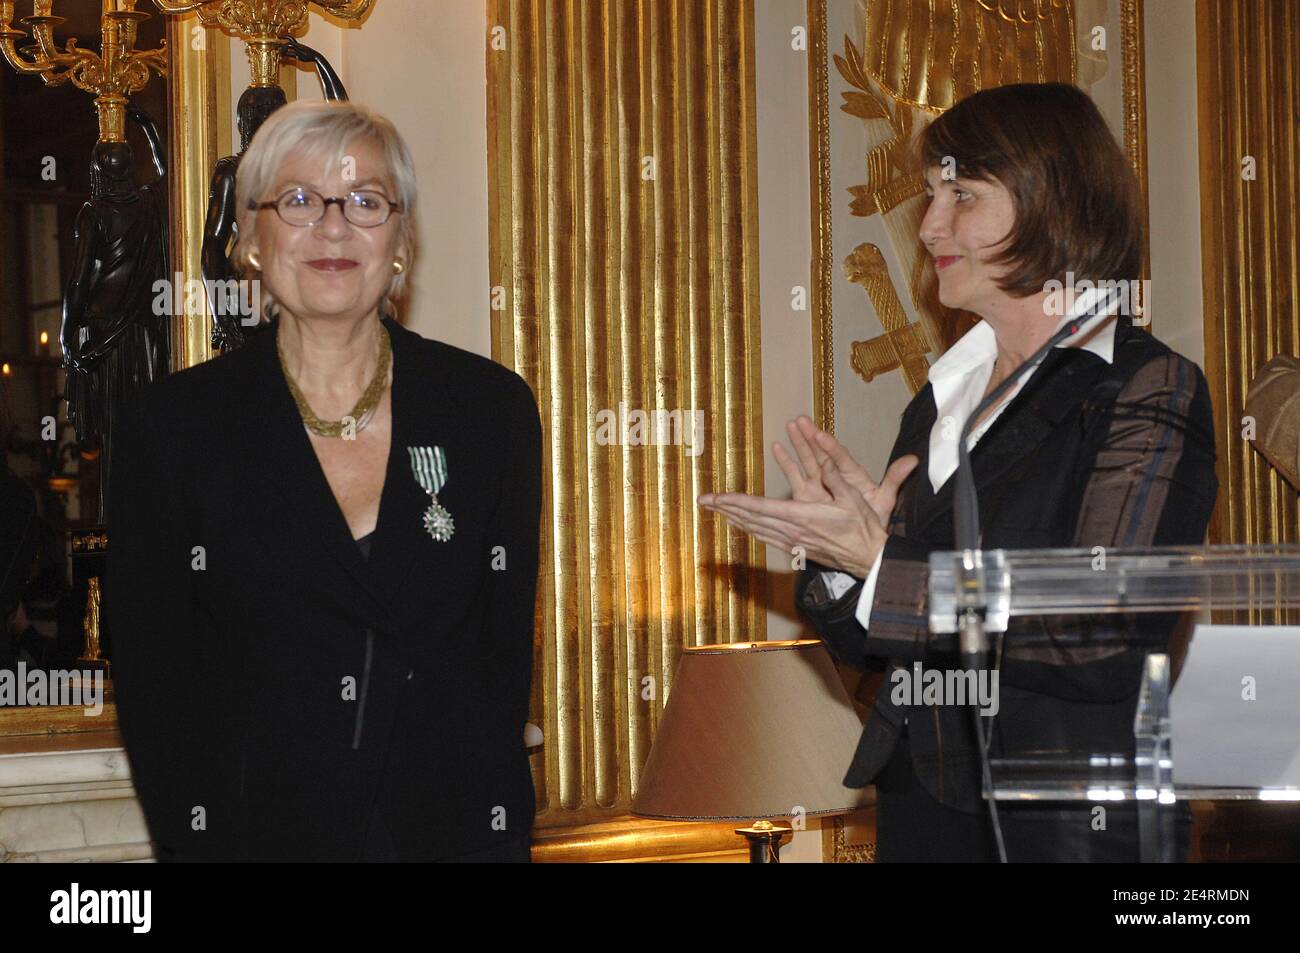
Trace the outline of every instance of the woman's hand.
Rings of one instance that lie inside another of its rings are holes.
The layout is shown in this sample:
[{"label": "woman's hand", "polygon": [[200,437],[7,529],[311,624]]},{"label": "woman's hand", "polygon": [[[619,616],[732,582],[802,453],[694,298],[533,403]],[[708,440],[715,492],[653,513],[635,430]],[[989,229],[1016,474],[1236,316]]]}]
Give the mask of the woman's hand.
[{"label": "woman's hand", "polygon": [[[895,461],[882,484],[876,484],[833,437],[827,446],[810,419],[803,417],[787,425],[797,460],[780,445],[774,445],[774,455],[793,488],[793,499],[787,501],[737,493],[701,495],[700,506],[723,514],[732,523],[758,539],[792,553],[801,550],[808,559],[864,578],[868,574],[888,536],[886,525],[900,484],[917,464],[915,455]],[[850,471],[847,476],[835,457],[839,457]]]},{"label": "woman's hand", "polygon": [[[773,453],[794,489],[794,500],[822,501],[830,496],[819,480],[823,460],[828,457],[833,461],[847,483],[860,492],[883,526],[887,528],[897,499],[898,490],[919,463],[919,458],[913,454],[907,454],[894,461],[879,484],[872,480],[868,473],[833,435],[819,429],[808,416],[803,415],[787,423],[787,431],[798,458],[798,465],[780,444],[773,444]],[[812,480],[805,474],[815,474]]]}]

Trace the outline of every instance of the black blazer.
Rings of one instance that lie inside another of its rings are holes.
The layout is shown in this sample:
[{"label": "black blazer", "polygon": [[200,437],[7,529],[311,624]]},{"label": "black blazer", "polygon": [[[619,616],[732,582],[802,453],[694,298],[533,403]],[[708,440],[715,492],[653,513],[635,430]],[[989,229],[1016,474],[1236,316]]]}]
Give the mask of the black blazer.
[{"label": "black blazer", "polygon": [[[1083,348],[1054,348],[975,446],[971,456],[978,492],[983,548],[1129,547],[1203,544],[1217,493],[1213,428],[1207,385],[1199,368],[1120,316],[1111,364]],[[1136,694],[1146,651],[1166,651],[1177,615],[1119,615],[1013,618],[1005,639],[1000,671],[1000,709],[993,721],[992,751],[996,756],[1070,750],[1131,753]],[[869,632],[854,619],[862,581],[834,601],[819,574],[827,568],[812,563],[797,578],[798,603],[834,656],[857,669],[958,667],[955,636],[933,636],[928,629],[928,561],[931,551],[954,549],[953,497],[955,474],[935,494],[928,477],[929,436],[938,412],[928,383],[907,406],[889,462],[910,452],[921,460],[899,491],[874,595]],[[967,707],[896,705],[888,678],[881,686],[844,784],[861,788],[874,780],[892,755],[905,719],[917,778],[939,802],[967,812],[982,810],[977,752]]]},{"label": "black blazer", "polygon": [[[116,441],[104,612],[111,631],[118,712],[135,784],[161,859],[355,860],[362,851],[367,821],[378,804],[404,860],[444,859],[527,839],[534,813],[534,795],[523,735],[529,696],[540,515],[541,428],[534,394],[518,375],[487,359],[418,335],[385,318],[393,350],[393,440],[370,559],[363,560],[317,460],[278,363],[273,322],[255,330],[240,350],[159,380],[133,402]],[[443,447],[449,476],[438,498],[455,519],[453,538],[436,542],[421,525],[429,499],[412,474],[407,446]]]}]

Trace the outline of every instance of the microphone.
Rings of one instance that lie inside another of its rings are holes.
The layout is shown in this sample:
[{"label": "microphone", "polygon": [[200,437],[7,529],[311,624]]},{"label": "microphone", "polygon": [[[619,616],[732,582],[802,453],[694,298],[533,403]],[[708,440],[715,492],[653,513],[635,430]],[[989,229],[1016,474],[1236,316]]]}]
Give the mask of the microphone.
[{"label": "microphone", "polygon": [[[1059,343],[1077,334],[1093,320],[1108,318],[1117,296],[1114,290],[1107,289],[1111,293],[1103,300],[1083,298],[1073,309],[1071,316],[1045,343],[975,407],[963,425],[958,441],[958,465],[954,487],[954,516],[956,549],[963,555],[958,608],[958,634],[963,670],[977,674],[988,668],[988,640],[984,625],[987,602],[976,558],[980,542],[978,500],[968,445],[968,438],[981,414],[1011,388],[1028,367],[1036,366]],[[986,802],[1000,863],[1008,862],[994,791],[986,732],[979,709],[972,706],[971,710]],[[1092,314],[1084,315],[1091,308]]]}]

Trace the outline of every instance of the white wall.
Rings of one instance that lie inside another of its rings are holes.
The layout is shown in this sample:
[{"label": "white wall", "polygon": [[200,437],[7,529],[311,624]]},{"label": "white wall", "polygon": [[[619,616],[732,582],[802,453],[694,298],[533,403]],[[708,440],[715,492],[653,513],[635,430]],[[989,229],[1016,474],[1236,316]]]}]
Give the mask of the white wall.
[{"label": "white wall", "polygon": [[1195,0],[1149,0],[1145,5],[1145,38],[1150,218],[1152,329],[1157,338],[1203,367],[1205,354],[1200,227],[1199,147],[1198,142]]},{"label": "white wall", "polygon": [[[811,213],[808,135],[808,52],[792,49],[792,29],[807,25],[805,0],[760,0],[755,4],[756,94],[758,109],[758,165],[763,418],[766,493],[771,496],[789,496],[790,485],[769,451],[774,442],[788,443],[784,424],[799,414],[813,415],[811,310],[793,311],[791,290],[797,286],[811,292]],[[768,564],[772,580],[772,608],[767,615],[768,639],[780,640],[807,637],[806,628],[794,615],[790,556],[769,547]],[[821,862],[821,822],[811,818],[806,831],[798,832],[782,851],[783,862]]]},{"label": "white wall", "polygon": [[[808,52],[792,49],[792,29],[806,24],[805,0],[762,0],[755,4],[756,90],[758,121],[758,155],[760,295],[765,486],[768,496],[788,495],[791,487],[769,449],[774,442],[788,443],[785,424],[799,414],[813,415],[811,301],[802,312],[793,309],[792,288],[803,288],[807,300],[811,291],[811,222],[808,135]],[[789,555],[768,548],[768,566],[773,575],[773,610],[768,617],[768,639],[797,639],[804,627],[793,615],[792,573]]]}]

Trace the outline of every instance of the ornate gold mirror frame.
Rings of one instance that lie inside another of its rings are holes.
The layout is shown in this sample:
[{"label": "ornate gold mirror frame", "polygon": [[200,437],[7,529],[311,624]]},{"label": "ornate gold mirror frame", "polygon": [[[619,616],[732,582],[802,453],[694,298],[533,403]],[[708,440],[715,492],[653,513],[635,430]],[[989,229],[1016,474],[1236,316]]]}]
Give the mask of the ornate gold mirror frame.
[{"label": "ornate gold mirror frame", "polygon": [[[203,28],[196,12],[183,16],[169,16],[167,36],[171,58],[169,77],[169,113],[171,153],[169,157],[172,258],[173,271],[184,281],[202,279],[200,256],[211,174],[216,159],[231,152],[230,39],[223,31]],[[211,358],[211,320],[205,295],[181,295],[186,310],[173,316],[173,371],[189,367]]]}]

